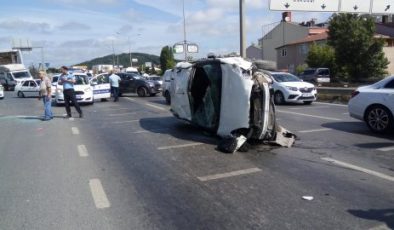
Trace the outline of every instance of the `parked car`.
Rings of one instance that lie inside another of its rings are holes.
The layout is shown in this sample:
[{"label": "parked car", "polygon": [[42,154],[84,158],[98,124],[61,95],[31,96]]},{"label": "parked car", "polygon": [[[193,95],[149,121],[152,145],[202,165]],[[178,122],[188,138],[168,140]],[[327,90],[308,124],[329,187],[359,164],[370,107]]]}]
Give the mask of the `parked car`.
[{"label": "parked car", "polygon": [[327,68],[309,68],[305,70],[298,76],[302,79],[302,80],[315,83],[329,83],[330,81],[330,70]]},{"label": "parked car", "polygon": [[162,78],[163,80],[162,90],[162,94],[165,99],[167,104],[171,104],[171,95],[170,90],[171,82],[171,78],[173,78],[173,73],[174,73],[173,69],[168,69],[170,70],[166,70]]},{"label": "parked car", "polygon": [[155,81],[157,82],[161,85],[163,85],[163,80],[161,76],[153,75],[151,75],[144,78],[147,80]]},{"label": "parked car", "polygon": [[[84,73],[73,73],[74,76],[76,80],[76,82],[74,85],[74,89],[76,94],[76,98],[79,103],[89,104],[93,104],[94,103],[93,92],[93,87],[89,84],[88,80],[88,76]],[[55,99],[56,105],[60,105],[64,104],[63,85],[59,84],[58,84],[56,88],[55,95]]]},{"label": "parked car", "polygon": [[120,94],[121,95],[124,93],[137,93],[137,95],[141,97],[150,96],[155,96],[156,94],[161,92],[161,86],[158,82],[144,79],[142,76],[136,73],[117,73],[117,74],[121,79],[119,86]]},{"label": "parked car", "polygon": [[289,73],[283,72],[276,72],[266,71],[266,73],[272,77],[273,82],[272,86],[274,93],[274,101],[276,105],[283,104],[286,102],[302,102],[305,104],[310,104],[317,99],[317,91],[314,85],[310,83],[303,81],[296,76]]},{"label": "parked car", "polygon": [[352,117],[366,122],[367,126],[374,132],[379,133],[385,133],[391,131],[393,131],[394,123],[393,117],[394,113],[394,76],[390,76],[374,84],[357,88],[352,94],[352,96],[348,104],[348,108],[350,116]]},{"label": "parked car", "polygon": [[21,98],[28,97],[39,97],[40,85],[41,80],[37,79],[33,79],[35,80],[27,80],[19,82],[18,83],[15,87],[14,92],[15,90],[16,95]]},{"label": "parked car", "polygon": [[0,99],[4,99],[4,86],[3,88],[2,84],[0,84]]},{"label": "parked car", "polygon": [[[208,131],[215,133],[223,138],[224,142],[219,145],[219,149],[229,152],[228,149],[235,150],[243,145],[244,141],[248,139],[268,142],[290,147],[294,141],[294,135],[278,125],[275,118],[275,110],[271,98],[269,86],[272,82],[269,76],[261,72],[257,71],[253,74],[253,64],[240,57],[236,57],[216,58],[211,56],[210,58],[198,60],[192,63],[183,62],[176,65],[170,87],[171,99],[171,111],[176,118],[188,121]],[[226,147],[226,143],[230,144]]]}]

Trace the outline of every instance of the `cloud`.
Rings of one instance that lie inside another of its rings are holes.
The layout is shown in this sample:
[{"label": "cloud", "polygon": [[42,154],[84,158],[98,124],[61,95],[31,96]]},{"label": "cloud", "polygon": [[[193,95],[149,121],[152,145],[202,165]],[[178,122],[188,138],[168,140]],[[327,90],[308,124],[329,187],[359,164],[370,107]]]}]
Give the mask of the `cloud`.
[{"label": "cloud", "polygon": [[0,29],[18,31],[40,32],[46,33],[50,31],[51,27],[49,23],[43,22],[34,22],[26,21],[18,19],[14,19],[16,20],[12,20],[4,21],[0,22]]},{"label": "cloud", "polygon": [[89,26],[81,23],[75,22],[69,22],[67,23],[66,23],[58,27],[58,29],[63,30],[68,30],[72,31],[79,30],[89,30],[92,28]]},{"label": "cloud", "polygon": [[134,29],[132,25],[124,25],[119,28],[119,32],[123,34],[126,34],[133,31]]},{"label": "cloud", "polygon": [[134,9],[129,9],[127,12],[123,13],[123,16],[127,17],[127,19],[132,21],[135,22],[142,22],[145,17],[141,12]]},{"label": "cloud", "polygon": [[94,39],[85,39],[83,40],[78,40],[66,41],[59,45],[59,47],[77,48],[83,48],[95,46],[95,42],[96,43]]},{"label": "cloud", "polygon": [[98,4],[103,5],[111,5],[118,4],[122,1],[120,0],[55,0],[57,1],[49,0],[45,0],[45,2],[56,3],[66,4],[69,5],[69,4],[76,5],[81,5],[88,4],[93,6]]}]

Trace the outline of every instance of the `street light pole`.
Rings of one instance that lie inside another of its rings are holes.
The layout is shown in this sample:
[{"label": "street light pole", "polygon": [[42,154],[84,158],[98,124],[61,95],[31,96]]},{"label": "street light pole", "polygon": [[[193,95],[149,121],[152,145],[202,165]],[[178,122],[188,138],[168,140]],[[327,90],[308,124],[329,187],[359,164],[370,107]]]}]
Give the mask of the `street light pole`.
[{"label": "street light pole", "polygon": [[241,57],[246,57],[246,50],[245,34],[244,13],[244,6],[245,0],[240,0],[239,4],[240,10],[240,53]]},{"label": "street light pole", "polygon": [[184,38],[184,53],[185,63],[187,60],[187,49],[186,51],[187,47],[186,32],[185,12],[185,5],[184,0],[182,1],[183,3],[183,22]]},{"label": "street light pole", "polygon": [[114,40],[112,40],[112,44],[113,56],[113,67],[115,67],[115,55],[114,44]]}]

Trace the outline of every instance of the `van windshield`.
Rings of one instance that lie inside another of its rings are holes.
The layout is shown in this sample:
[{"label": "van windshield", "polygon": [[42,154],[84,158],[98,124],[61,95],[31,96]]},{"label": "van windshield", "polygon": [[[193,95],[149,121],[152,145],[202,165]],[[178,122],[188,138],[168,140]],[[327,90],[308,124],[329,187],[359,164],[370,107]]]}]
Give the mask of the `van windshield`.
[{"label": "van windshield", "polygon": [[14,72],[12,73],[15,79],[27,78],[31,78],[31,76],[28,71],[25,71],[21,72]]}]

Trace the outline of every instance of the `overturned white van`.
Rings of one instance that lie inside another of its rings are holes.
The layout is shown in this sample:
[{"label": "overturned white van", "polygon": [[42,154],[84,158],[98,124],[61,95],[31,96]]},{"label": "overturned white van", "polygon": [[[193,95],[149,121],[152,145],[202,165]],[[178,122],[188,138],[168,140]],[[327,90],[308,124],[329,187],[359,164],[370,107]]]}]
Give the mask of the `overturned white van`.
[{"label": "overturned white van", "polygon": [[171,111],[176,117],[190,122],[213,132],[222,137],[225,143],[230,143],[224,147],[219,144],[219,148],[226,152],[234,152],[243,145],[246,140],[257,140],[266,143],[270,143],[290,147],[294,143],[295,135],[278,125],[275,116],[275,109],[270,92],[271,78],[258,70],[256,66],[240,57],[230,57],[226,58],[212,58],[204,59],[191,63],[184,62],[180,63],[176,66],[170,88],[171,98]]}]

